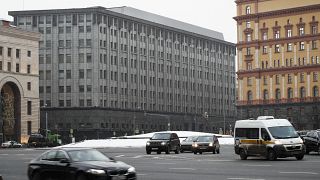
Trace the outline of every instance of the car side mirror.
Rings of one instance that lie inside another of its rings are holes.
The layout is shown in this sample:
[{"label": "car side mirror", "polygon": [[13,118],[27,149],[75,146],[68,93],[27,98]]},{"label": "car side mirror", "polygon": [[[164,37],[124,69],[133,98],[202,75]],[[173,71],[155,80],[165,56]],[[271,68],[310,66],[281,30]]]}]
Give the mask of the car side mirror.
[{"label": "car side mirror", "polygon": [[61,163],[65,163],[66,164],[70,163],[70,161],[68,159],[64,158],[62,160],[61,158],[59,162]]},{"label": "car side mirror", "polygon": [[263,137],[264,141],[270,141],[271,140],[269,136],[267,135],[266,135]]}]

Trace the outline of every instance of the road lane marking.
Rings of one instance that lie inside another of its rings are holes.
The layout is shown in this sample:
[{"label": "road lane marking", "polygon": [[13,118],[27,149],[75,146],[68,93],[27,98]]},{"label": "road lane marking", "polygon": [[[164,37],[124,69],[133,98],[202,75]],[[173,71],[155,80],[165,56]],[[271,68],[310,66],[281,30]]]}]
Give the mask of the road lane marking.
[{"label": "road lane marking", "polygon": [[195,170],[197,169],[191,168],[170,168],[168,169],[175,170]]},{"label": "road lane marking", "polygon": [[156,163],[154,164],[163,165],[172,165],[177,163]]},{"label": "road lane marking", "polygon": [[117,157],[122,157],[126,155],[117,155],[119,156],[114,156],[116,157],[119,158]]},{"label": "road lane marking", "polygon": [[313,175],[317,175],[320,173],[310,172],[280,172],[278,173],[285,174],[308,174]]},{"label": "road lane marking", "polygon": [[229,180],[264,180],[266,179],[262,179],[248,178],[226,178]]},{"label": "road lane marking", "polygon": [[8,156],[10,154],[0,154],[0,155],[4,156]]},{"label": "road lane marking", "polygon": [[254,167],[270,167],[273,165],[255,165],[247,164],[243,164],[243,166]]},{"label": "road lane marking", "polygon": [[143,157],[142,155],[137,155],[139,156],[131,157],[135,159]]}]

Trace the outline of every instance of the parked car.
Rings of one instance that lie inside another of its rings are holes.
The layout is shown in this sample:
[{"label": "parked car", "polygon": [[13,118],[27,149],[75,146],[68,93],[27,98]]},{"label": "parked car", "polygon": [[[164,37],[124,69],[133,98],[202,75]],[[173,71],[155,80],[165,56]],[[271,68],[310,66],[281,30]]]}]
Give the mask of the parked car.
[{"label": "parked car", "polygon": [[31,134],[28,140],[28,147],[46,147],[48,143],[47,144],[47,140],[43,135],[39,134]]},{"label": "parked car", "polygon": [[320,152],[320,130],[315,130],[308,132],[304,137],[304,143],[306,147],[306,154],[310,154],[308,153],[313,151],[316,152]]},{"label": "parked car", "polygon": [[21,148],[22,146],[23,145],[15,141],[7,141],[1,144],[2,149],[3,148]]},{"label": "parked car", "polygon": [[180,151],[182,153],[186,151],[188,151],[192,152],[192,145],[194,141],[199,137],[197,136],[191,136],[189,137],[188,137],[181,142],[181,146]]},{"label": "parked car", "polygon": [[180,141],[178,135],[175,133],[165,132],[167,133],[155,133],[146,144],[146,152],[147,154],[151,154],[151,152],[157,152],[157,154],[161,154],[161,152],[164,152],[169,155],[170,151],[174,151],[177,155],[180,151]]},{"label": "parked car", "polygon": [[117,179],[136,180],[136,173],[135,168],[123,162],[115,160],[106,156],[98,150],[86,148],[57,148],[46,152],[42,154],[38,157],[30,162],[28,166],[28,176],[29,180],[55,179],[64,180],[84,180],[107,179]]},{"label": "parked car", "polygon": [[218,155],[220,152],[220,145],[218,139],[215,135],[211,135],[213,136],[200,136],[193,142],[192,147],[192,152],[195,154],[200,153],[198,154],[202,154],[202,152],[212,152],[213,154],[217,153]]}]

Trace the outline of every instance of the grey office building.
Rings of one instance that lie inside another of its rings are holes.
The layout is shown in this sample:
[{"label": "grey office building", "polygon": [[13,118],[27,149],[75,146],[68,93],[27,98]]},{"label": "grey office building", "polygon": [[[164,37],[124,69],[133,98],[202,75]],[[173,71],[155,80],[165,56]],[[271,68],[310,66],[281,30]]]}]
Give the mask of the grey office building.
[{"label": "grey office building", "polygon": [[39,88],[41,111],[41,125],[44,129],[46,114],[49,129],[57,131],[66,137],[75,135],[78,139],[87,138],[102,138],[137,133],[166,130],[191,130],[211,132],[217,132],[222,130],[229,131],[235,120],[235,45],[225,41],[222,33],[217,32],[168,18],[129,7],[106,8],[102,7],[90,7],[90,8],[20,11],[12,11],[8,14],[14,17],[14,24],[20,28],[39,31],[42,35],[39,47],[39,66],[40,84]]}]

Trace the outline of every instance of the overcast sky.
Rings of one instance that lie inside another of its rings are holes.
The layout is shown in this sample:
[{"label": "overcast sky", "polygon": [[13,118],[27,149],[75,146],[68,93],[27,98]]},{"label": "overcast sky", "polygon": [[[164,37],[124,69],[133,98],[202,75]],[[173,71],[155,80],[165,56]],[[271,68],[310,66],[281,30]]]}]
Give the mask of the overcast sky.
[{"label": "overcast sky", "polygon": [[174,19],[196,25],[202,27],[221,32],[222,32],[226,41],[236,43],[236,22],[232,19],[236,14],[236,6],[233,0],[160,0],[1,0],[0,13],[0,18],[12,20],[12,16],[8,16],[8,11],[28,10],[51,9],[74,8],[81,8],[95,6],[111,7],[124,6],[128,6]]}]

